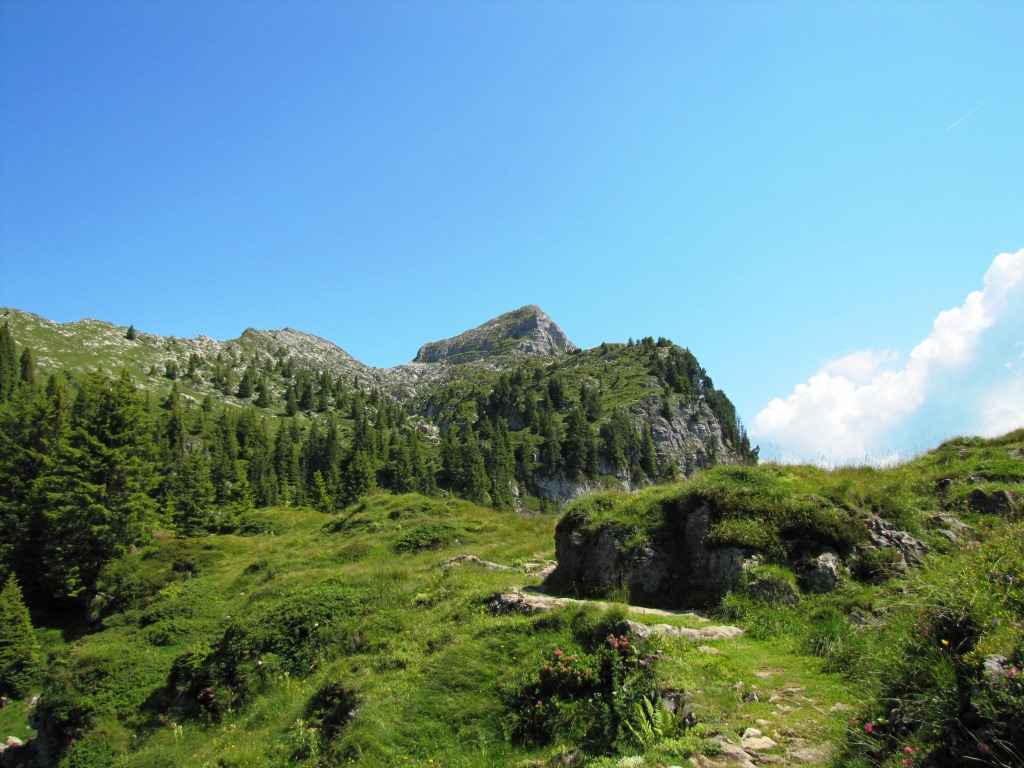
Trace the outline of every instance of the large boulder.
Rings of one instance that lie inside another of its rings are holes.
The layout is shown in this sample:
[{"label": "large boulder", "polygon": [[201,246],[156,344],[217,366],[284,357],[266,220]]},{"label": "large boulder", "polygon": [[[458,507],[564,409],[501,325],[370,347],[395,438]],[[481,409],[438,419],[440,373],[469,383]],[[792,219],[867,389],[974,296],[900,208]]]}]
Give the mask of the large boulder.
[{"label": "large boulder", "polygon": [[625,589],[631,602],[642,605],[668,604],[679,605],[698,605],[716,601],[740,584],[746,568],[758,562],[748,550],[736,547],[709,547],[705,541],[711,513],[705,505],[687,515],[678,530],[665,532],[663,538],[653,538],[627,546],[627,539],[633,532],[610,526],[589,529],[585,520],[569,515],[558,524],[555,536],[557,567],[549,582],[551,588],[593,597],[600,597]]}]

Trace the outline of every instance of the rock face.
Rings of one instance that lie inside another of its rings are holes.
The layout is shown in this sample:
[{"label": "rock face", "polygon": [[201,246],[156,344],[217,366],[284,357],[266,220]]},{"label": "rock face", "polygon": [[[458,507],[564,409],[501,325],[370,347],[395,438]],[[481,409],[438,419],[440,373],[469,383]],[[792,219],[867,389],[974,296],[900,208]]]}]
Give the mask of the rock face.
[{"label": "rock face", "polygon": [[[742,586],[750,594],[770,604],[794,604],[800,596],[792,586],[751,569],[764,564],[766,554],[756,548],[716,545],[708,535],[713,516],[709,501],[689,509],[673,509],[656,529],[652,529],[639,541],[635,526],[606,523],[590,528],[586,518],[571,511],[557,525],[555,536],[557,567],[547,584],[550,589],[594,598],[616,593],[627,594],[631,604],[672,608],[705,606],[717,603],[728,592]],[[781,564],[797,573],[801,587],[810,593],[825,593],[834,589],[851,574],[841,554],[823,542],[801,538],[800,548]],[[897,559],[901,571],[920,564],[928,551],[926,545],[907,531],[897,529],[892,523],[871,514],[865,521],[871,543],[845,554],[863,556],[868,550],[885,550]]]},{"label": "rock face", "polygon": [[534,305],[529,305],[518,310],[501,315],[476,328],[449,339],[426,344],[420,348],[414,362],[421,363],[463,363],[474,362],[498,355],[525,356],[549,356],[567,353],[578,349],[544,312]]},{"label": "rock face", "polygon": [[738,585],[746,568],[758,561],[747,551],[734,547],[710,548],[705,541],[710,514],[707,507],[701,507],[686,516],[679,530],[666,532],[664,540],[647,541],[626,548],[626,532],[607,527],[592,531],[586,529],[581,521],[569,516],[560,521],[555,536],[557,567],[550,584],[556,589],[570,589],[587,596],[600,596],[619,589],[627,590],[631,603],[646,605],[666,604],[677,605],[697,605],[713,602]]},{"label": "rock face", "polygon": [[732,453],[725,443],[719,421],[705,401],[696,401],[688,404],[674,403],[667,415],[662,398],[656,395],[649,395],[643,403],[629,409],[635,425],[650,424],[656,452],[661,460],[674,462],[679,468],[681,475],[688,477],[700,470],[716,463],[728,463],[732,460]]}]

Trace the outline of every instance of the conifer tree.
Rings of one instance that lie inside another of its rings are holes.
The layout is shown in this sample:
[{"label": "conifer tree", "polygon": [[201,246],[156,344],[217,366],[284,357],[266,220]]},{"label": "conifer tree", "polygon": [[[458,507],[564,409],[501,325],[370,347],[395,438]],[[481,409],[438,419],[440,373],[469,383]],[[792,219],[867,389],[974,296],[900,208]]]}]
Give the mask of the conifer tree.
[{"label": "conifer tree", "polygon": [[270,387],[267,377],[264,375],[259,378],[256,385],[256,398],[254,401],[254,405],[259,408],[266,408],[271,406]]},{"label": "conifer tree", "polygon": [[649,423],[644,426],[639,459],[639,465],[643,472],[650,478],[655,478],[658,472],[657,457],[650,424]]},{"label": "conifer tree", "polygon": [[41,664],[41,651],[33,630],[29,613],[25,605],[17,577],[11,574],[0,592],[0,694],[19,700],[27,696],[36,682]]},{"label": "conifer tree", "polygon": [[172,483],[172,503],[174,522],[181,531],[188,535],[195,535],[211,529],[211,510],[216,497],[216,491],[211,477],[209,464],[205,450],[199,449],[184,455],[178,464]]},{"label": "conifer tree", "polygon": [[492,483],[487,473],[486,463],[478,441],[471,429],[467,426],[459,449],[458,470],[458,485],[466,499],[479,504],[491,504],[489,492]]},{"label": "conifer tree", "polygon": [[35,364],[31,348],[25,347],[19,359],[20,379],[21,383],[31,384],[35,384]]},{"label": "conifer tree", "polygon": [[329,514],[335,512],[335,505],[334,500],[328,490],[327,485],[321,473],[316,471],[313,478],[313,495],[312,500],[314,509],[325,514]]},{"label": "conifer tree", "polygon": [[340,501],[345,505],[352,504],[361,497],[373,492],[377,488],[376,475],[371,458],[364,451],[355,450],[347,462],[341,476]]},{"label": "conifer tree", "polygon": [[0,409],[0,536],[0,574],[7,568],[18,570],[23,576],[36,574],[39,567],[37,546],[41,535],[41,519],[45,501],[39,493],[39,483],[52,469],[54,460],[69,437],[69,399],[65,389],[52,376],[45,390],[25,386],[18,388],[6,409]]},{"label": "conifer tree", "polygon": [[252,366],[248,366],[245,370],[239,383],[239,386],[236,394],[240,398],[247,399],[252,397],[256,387],[257,381],[256,372]]},{"label": "conifer tree", "polygon": [[596,474],[596,449],[593,431],[588,422],[582,406],[576,406],[570,412],[566,420],[566,434],[562,449],[567,469],[570,474],[581,476]]},{"label": "conifer tree", "polygon": [[512,488],[514,477],[515,458],[511,443],[507,422],[504,418],[498,418],[491,429],[491,439],[487,457],[487,469],[490,479],[492,505],[498,509],[511,509],[515,503]]},{"label": "conifer tree", "polygon": [[0,403],[6,402],[11,397],[17,384],[19,372],[15,344],[9,328],[9,322],[5,322],[0,329]]},{"label": "conifer tree", "polygon": [[43,531],[38,544],[40,578],[56,601],[80,598],[90,589],[108,560],[144,538],[147,524],[153,521],[157,506],[152,494],[159,481],[152,451],[153,445],[140,402],[127,370],[114,382],[99,372],[85,377],[72,406],[70,439],[59,446],[35,487],[42,496]]}]

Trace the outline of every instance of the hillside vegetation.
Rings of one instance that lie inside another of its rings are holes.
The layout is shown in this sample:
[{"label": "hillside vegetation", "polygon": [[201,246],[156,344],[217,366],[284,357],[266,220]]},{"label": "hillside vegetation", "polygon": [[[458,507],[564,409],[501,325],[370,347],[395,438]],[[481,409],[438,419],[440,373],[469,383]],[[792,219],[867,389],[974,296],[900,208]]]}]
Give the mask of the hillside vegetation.
[{"label": "hillside vegetation", "polygon": [[[641,766],[781,764],[835,766],[1018,766],[1024,755],[1024,552],[1020,519],[1024,494],[1024,430],[993,440],[960,438],[900,467],[835,469],[738,463],[675,471],[653,447],[655,432],[688,411],[708,437],[708,419],[731,406],[683,348],[651,339],[511,363],[464,362],[443,367],[446,383],[399,395],[346,379],[310,408],[242,405],[207,394],[194,401],[165,373],[144,379],[167,389],[141,389],[131,369],[44,376],[37,354],[0,324],[0,696],[0,737],[18,737],[0,755],[0,764],[91,768],[101,766]],[[526,491],[571,474],[585,495],[562,507]],[[642,483],[600,483],[602,467],[634,468]],[[589,453],[588,430],[596,446],[598,473],[586,469]],[[554,469],[545,466],[555,445],[561,453]]]}]

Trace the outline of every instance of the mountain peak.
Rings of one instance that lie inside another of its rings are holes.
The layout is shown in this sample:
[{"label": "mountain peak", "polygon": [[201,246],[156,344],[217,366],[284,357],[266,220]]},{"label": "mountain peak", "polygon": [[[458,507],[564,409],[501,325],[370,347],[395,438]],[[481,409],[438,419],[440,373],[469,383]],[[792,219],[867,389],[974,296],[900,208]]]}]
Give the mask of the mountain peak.
[{"label": "mountain peak", "polygon": [[527,305],[517,310],[503,314],[455,337],[426,344],[419,350],[414,362],[427,363],[445,362],[454,364],[472,362],[495,356],[508,355],[517,357],[558,355],[578,349],[551,318],[535,305]]}]

